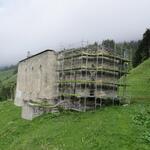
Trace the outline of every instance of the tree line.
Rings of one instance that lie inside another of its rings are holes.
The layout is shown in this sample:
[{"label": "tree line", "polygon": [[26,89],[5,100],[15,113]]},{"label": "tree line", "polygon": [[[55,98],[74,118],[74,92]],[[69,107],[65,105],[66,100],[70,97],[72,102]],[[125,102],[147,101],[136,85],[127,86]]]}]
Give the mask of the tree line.
[{"label": "tree line", "polygon": [[150,56],[150,29],[147,29],[145,33],[143,34],[143,38],[142,40],[126,42],[115,43],[115,41],[113,40],[108,39],[103,41],[102,44],[104,46],[113,50],[116,50],[118,54],[121,54],[125,52],[126,51],[128,55],[128,57],[131,61],[132,62],[132,66],[135,67],[137,66],[145,60],[149,58]]}]

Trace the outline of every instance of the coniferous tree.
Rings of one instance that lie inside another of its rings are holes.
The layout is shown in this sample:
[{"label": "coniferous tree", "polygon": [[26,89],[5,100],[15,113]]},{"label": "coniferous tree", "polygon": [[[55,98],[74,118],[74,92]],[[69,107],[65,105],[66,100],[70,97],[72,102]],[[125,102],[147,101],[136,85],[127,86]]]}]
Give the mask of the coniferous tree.
[{"label": "coniferous tree", "polygon": [[135,67],[141,63],[145,60],[149,58],[150,56],[150,29],[147,29],[145,33],[143,34],[143,38],[139,45],[139,46],[136,52],[135,51],[135,55],[133,61],[133,66]]},{"label": "coniferous tree", "polygon": [[115,48],[115,44],[114,40],[112,40],[106,39],[108,40],[104,40],[102,43],[103,46],[107,48],[114,49]]}]

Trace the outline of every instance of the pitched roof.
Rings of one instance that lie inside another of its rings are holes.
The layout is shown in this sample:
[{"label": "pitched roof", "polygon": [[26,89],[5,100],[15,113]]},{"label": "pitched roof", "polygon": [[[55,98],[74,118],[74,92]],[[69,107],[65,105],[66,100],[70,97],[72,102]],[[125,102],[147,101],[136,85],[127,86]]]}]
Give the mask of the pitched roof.
[{"label": "pitched roof", "polygon": [[29,59],[41,54],[49,51],[56,52],[54,50],[48,49],[46,50],[45,50],[41,52],[31,56],[24,59],[20,61],[19,62],[19,63]]}]

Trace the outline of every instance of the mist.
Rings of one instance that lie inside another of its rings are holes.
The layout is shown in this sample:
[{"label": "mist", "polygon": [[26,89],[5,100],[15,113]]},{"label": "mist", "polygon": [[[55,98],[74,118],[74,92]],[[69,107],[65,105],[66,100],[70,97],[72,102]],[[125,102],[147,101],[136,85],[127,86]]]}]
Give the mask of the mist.
[{"label": "mist", "polygon": [[53,49],[57,51],[62,49],[66,47],[80,45],[82,41],[87,41],[90,43],[96,41],[100,42],[105,39],[112,39],[117,42],[135,40],[141,39],[143,34],[150,24],[150,10],[149,8],[150,4],[149,0],[105,0],[12,0],[0,0],[0,66],[15,64],[20,60],[26,57],[27,51],[29,51],[33,54],[37,53],[46,49]]}]

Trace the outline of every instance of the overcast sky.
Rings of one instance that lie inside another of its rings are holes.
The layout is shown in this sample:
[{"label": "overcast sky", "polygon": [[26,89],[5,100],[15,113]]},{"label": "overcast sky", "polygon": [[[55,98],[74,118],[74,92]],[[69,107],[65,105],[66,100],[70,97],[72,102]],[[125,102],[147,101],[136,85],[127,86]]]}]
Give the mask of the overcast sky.
[{"label": "overcast sky", "polygon": [[8,64],[17,63],[21,59],[25,58],[28,50],[32,55],[43,50],[48,49],[55,49],[57,50],[61,48],[75,45],[79,44],[82,40],[91,42],[96,41],[101,41],[108,38],[113,39],[117,41],[127,41],[141,39],[143,33],[146,29],[150,27],[150,0],[0,0],[0,66]]}]

